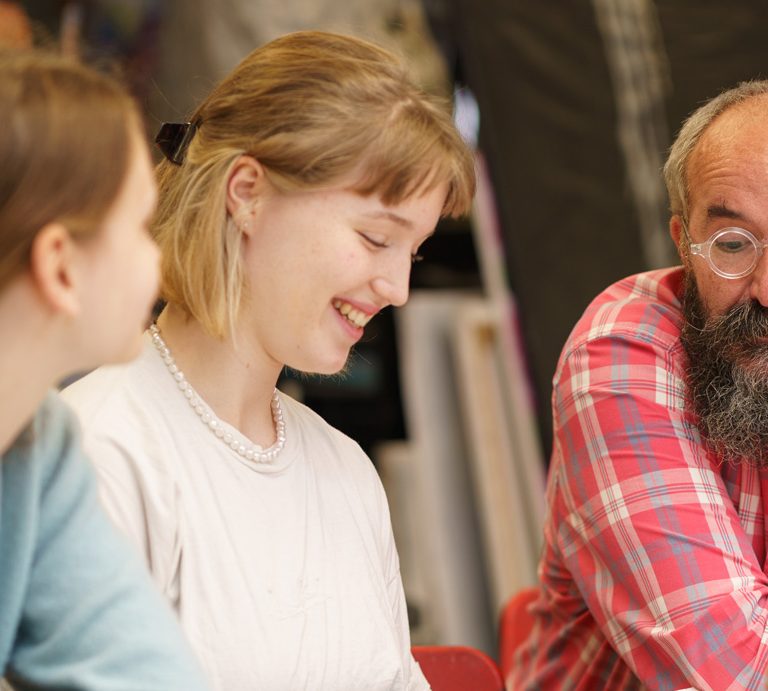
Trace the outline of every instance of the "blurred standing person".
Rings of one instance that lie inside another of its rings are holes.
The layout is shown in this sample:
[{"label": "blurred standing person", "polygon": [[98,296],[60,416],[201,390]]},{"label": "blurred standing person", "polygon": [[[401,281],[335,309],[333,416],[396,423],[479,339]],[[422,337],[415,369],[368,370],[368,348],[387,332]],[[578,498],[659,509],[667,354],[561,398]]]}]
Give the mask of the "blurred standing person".
[{"label": "blurred standing person", "polygon": [[22,5],[14,0],[0,0],[0,49],[9,49],[28,48],[32,46],[33,38],[31,24],[28,16]]},{"label": "blurred standing person", "polygon": [[[351,35],[374,42],[404,58],[417,84],[430,94],[449,97],[452,89],[447,67],[431,35],[421,0],[361,0],[351,3],[340,0],[283,0],[279,2],[260,0],[219,0],[213,3],[202,0],[164,0],[159,9],[160,22],[157,37],[157,67],[149,97],[149,112],[161,119],[177,119],[194,108],[218,81],[231,71],[254,46],[262,45],[282,35],[308,29],[330,31]],[[190,44],[197,46],[195,52],[185,49]]]}]

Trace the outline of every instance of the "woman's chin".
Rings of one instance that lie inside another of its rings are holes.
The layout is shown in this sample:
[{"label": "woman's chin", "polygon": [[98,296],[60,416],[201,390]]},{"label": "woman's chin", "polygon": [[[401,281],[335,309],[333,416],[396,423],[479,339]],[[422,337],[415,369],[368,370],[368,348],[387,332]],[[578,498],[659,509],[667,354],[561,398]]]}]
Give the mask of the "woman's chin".
[{"label": "woman's chin", "polygon": [[346,369],[349,358],[349,350],[344,355],[343,359],[340,357],[330,359],[316,360],[312,362],[295,363],[297,364],[286,363],[286,366],[295,371],[309,375],[322,376],[330,376],[343,374]]}]

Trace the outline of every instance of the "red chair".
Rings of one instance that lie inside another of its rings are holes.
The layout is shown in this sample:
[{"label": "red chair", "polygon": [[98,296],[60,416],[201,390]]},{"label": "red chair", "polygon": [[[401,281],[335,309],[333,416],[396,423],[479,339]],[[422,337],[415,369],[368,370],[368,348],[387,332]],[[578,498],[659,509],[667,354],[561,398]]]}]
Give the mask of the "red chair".
[{"label": "red chair", "polygon": [[420,666],[433,691],[504,691],[504,684],[498,665],[486,654],[474,648],[463,646],[413,646],[412,654]]},{"label": "red chair", "polygon": [[499,660],[502,676],[506,679],[512,666],[515,653],[520,644],[529,636],[534,624],[534,619],[528,610],[528,605],[537,598],[539,592],[537,587],[528,587],[522,589],[512,596],[502,610],[499,625]]}]

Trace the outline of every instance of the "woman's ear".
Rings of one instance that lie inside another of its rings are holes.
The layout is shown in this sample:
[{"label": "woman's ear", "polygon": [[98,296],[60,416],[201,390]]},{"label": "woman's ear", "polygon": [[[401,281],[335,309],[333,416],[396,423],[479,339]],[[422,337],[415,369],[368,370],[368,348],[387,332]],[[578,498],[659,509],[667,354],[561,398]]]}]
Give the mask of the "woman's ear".
[{"label": "woman's ear", "polygon": [[30,260],[30,271],[32,279],[42,299],[52,311],[74,317],[80,313],[81,303],[77,288],[76,271],[77,248],[75,242],[66,228],[59,223],[50,223],[42,228],[36,235],[31,247]]},{"label": "woman's ear", "polygon": [[245,217],[251,214],[259,197],[262,193],[267,181],[263,166],[254,157],[247,155],[242,155],[237,160],[232,168],[227,182],[226,195],[226,204],[229,215],[236,220],[248,221]]}]

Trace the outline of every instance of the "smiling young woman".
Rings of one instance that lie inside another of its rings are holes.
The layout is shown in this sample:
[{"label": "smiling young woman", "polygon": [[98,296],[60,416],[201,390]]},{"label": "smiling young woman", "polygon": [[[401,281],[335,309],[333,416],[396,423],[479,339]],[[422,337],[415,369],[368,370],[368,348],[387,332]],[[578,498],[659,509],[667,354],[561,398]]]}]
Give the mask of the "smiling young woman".
[{"label": "smiling young woman", "polygon": [[159,210],[153,229],[163,251],[162,294],[168,304],[146,337],[144,352],[136,364],[97,371],[68,390],[67,396],[79,411],[91,449],[98,456],[105,504],[145,557],[157,582],[174,606],[216,689],[425,689],[428,685],[411,655],[405,604],[385,497],[374,466],[355,443],[274,386],[283,367],[326,375],[340,371],[367,324],[382,308],[405,304],[412,261],[442,216],[466,213],[474,191],[473,158],[444,109],[413,86],[403,65],[387,51],[365,41],[328,33],[304,32],[284,36],[254,51],[211,92],[186,123],[165,125],[158,140],[168,159],[159,165]]}]

